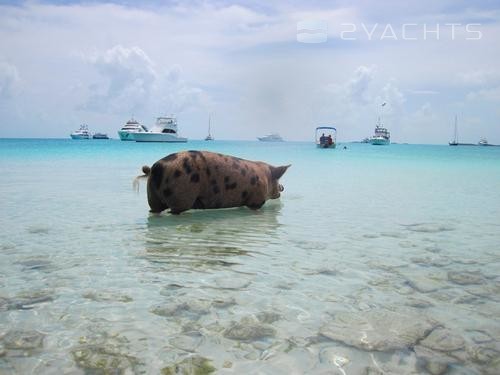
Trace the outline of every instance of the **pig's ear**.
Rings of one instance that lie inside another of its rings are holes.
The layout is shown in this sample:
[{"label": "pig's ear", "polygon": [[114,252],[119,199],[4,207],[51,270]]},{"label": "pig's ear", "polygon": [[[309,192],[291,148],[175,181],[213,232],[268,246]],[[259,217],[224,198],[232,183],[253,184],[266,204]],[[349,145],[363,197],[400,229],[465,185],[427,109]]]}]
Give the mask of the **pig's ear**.
[{"label": "pig's ear", "polygon": [[271,167],[271,170],[272,178],[277,180],[280,179],[287,170],[291,165],[285,165],[287,166]]}]

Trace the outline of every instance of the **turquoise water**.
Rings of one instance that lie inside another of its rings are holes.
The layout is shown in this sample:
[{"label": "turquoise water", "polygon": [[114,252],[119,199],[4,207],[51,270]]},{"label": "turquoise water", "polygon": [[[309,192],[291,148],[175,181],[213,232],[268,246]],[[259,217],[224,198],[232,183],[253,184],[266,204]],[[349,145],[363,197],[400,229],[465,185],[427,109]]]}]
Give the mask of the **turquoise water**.
[{"label": "turquoise water", "polygon": [[[500,148],[394,145],[379,147],[363,144],[346,144],[347,149],[317,150],[312,143],[207,142],[195,141],[184,144],[142,144],[115,141],[28,140],[0,140],[0,374],[159,373],[162,368],[208,371],[213,367],[218,373],[307,374],[413,374],[500,374]],[[178,216],[149,214],[144,182],[138,194],[131,187],[143,164],[149,165],[169,153],[186,149],[211,150],[278,165],[293,164],[281,181],[286,189],[279,200],[269,201],[256,213],[245,208],[224,210],[190,211]]]}]

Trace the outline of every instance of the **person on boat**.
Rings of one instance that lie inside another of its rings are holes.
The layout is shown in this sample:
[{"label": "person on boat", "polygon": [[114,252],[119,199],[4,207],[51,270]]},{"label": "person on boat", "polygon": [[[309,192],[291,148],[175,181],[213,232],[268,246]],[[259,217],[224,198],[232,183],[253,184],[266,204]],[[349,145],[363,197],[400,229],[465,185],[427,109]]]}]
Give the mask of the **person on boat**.
[{"label": "person on boat", "polygon": [[324,133],[323,132],[322,137],[321,135],[319,142],[320,140],[320,145],[324,145],[326,142],[326,137]]},{"label": "person on boat", "polygon": [[333,143],[333,140],[331,135],[328,135],[327,140],[328,147],[329,145],[330,147]]}]

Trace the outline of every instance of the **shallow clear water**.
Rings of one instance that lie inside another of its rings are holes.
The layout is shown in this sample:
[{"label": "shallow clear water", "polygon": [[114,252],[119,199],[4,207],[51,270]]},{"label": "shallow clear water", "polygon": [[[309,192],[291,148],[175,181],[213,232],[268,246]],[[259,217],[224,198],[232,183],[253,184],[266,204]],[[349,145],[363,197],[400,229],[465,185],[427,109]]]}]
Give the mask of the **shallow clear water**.
[{"label": "shallow clear water", "polygon": [[[29,140],[0,140],[0,373],[157,373],[164,368],[209,371],[214,368],[220,373],[318,373],[349,374],[369,373],[500,374],[500,148],[394,145],[379,147],[362,144],[346,144],[347,149],[317,150],[311,143],[195,142],[184,144],[143,144],[115,141]],[[131,187],[143,164],[149,165],[167,154],[184,149],[206,149],[275,164],[293,164],[281,181],[286,188],[281,198],[254,212],[245,208],[186,212],[180,216],[149,215],[144,182],[138,195]]]}]

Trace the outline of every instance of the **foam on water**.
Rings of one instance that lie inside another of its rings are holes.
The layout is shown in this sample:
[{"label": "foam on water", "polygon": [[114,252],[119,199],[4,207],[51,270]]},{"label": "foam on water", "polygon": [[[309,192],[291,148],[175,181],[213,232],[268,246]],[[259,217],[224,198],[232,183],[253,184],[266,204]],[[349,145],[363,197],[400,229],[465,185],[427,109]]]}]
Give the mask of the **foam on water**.
[{"label": "foam on water", "polygon": [[[383,147],[347,143],[348,150],[317,150],[312,143],[192,142],[185,144],[141,144],[112,141],[31,140],[0,140],[0,373],[65,373],[107,370],[154,373],[176,369],[241,373],[357,373],[376,371],[388,373],[500,373],[500,288],[498,247],[500,242],[500,148],[394,145]],[[179,216],[150,216],[144,183],[138,195],[132,189],[132,179],[147,165],[168,154],[182,149],[207,149],[274,164],[293,164],[281,181],[286,188],[280,200],[270,201],[256,213],[245,208],[187,212]]]}]

